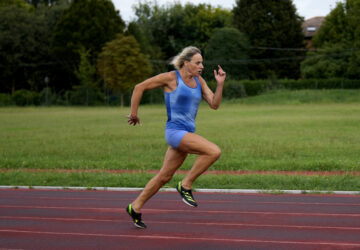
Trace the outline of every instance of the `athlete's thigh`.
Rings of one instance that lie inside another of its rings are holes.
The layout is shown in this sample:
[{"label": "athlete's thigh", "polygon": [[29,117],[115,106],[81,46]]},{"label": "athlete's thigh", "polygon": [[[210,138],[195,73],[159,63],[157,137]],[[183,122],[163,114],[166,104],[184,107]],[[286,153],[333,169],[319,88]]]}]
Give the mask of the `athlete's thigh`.
[{"label": "athlete's thigh", "polygon": [[196,134],[192,133],[188,132],[190,133],[185,134],[178,147],[179,150],[185,152],[193,154],[204,154],[215,151],[218,151],[219,149],[217,145],[200,136]]},{"label": "athlete's thigh", "polygon": [[181,151],[178,150],[170,146],[169,146],[167,151],[165,155],[163,165],[160,171],[161,173],[166,174],[173,174],[182,164],[186,158],[188,154],[188,153]]}]

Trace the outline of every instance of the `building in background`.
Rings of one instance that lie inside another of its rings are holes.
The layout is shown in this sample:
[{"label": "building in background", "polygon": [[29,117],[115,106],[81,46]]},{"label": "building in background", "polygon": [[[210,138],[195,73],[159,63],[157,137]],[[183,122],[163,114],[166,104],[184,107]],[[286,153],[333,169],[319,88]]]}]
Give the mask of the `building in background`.
[{"label": "building in background", "polygon": [[309,49],[312,48],[314,48],[312,41],[313,36],[317,33],[319,29],[325,18],[326,17],[320,16],[316,16],[318,17],[313,17],[304,21],[304,22],[302,25],[304,35],[305,47]]}]

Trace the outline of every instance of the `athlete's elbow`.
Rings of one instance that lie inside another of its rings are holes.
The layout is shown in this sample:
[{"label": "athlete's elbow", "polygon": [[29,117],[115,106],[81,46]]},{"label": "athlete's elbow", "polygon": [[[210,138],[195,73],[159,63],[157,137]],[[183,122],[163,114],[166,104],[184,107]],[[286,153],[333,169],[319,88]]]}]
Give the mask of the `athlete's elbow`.
[{"label": "athlete's elbow", "polygon": [[209,102],[211,108],[215,110],[216,110],[220,107],[221,99],[217,98],[212,98],[214,99],[210,101],[212,102]]},{"label": "athlete's elbow", "polygon": [[133,92],[133,93],[138,92],[136,93],[140,93],[144,92],[144,86],[140,83],[136,85],[135,86]]},{"label": "athlete's elbow", "polygon": [[134,88],[134,91],[139,91],[141,88],[141,83],[137,84],[136,84]]},{"label": "athlete's elbow", "polygon": [[212,106],[211,104],[211,108],[214,110],[217,110],[220,106],[220,104],[214,104]]}]

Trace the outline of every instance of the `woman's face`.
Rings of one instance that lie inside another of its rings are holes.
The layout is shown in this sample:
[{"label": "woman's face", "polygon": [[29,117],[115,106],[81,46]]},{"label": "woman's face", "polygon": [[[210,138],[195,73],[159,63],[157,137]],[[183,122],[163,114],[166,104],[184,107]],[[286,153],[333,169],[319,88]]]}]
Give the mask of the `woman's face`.
[{"label": "woman's face", "polygon": [[197,76],[198,78],[201,74],[204,68],[203,63],[203,59],[201,55],[202,54],[196,53],[192,58],[190,62],[186,61],[185,64],[185,65],[187,68],[187,69],[192,76]]}]

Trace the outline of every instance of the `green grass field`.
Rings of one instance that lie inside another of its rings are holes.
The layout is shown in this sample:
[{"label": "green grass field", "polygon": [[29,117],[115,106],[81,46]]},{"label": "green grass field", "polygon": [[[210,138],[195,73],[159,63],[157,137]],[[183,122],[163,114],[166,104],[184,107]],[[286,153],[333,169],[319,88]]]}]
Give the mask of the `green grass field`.
[{"label": "green grass field", "polygon": [[[318,171],[349,171],[360,170],[360,90],[328,90],[326,91],[280,91],[250,98],[224,102],[218,111],[211,110],[204,102],[200,107],[197,120],[197,133],[219,145],[222,150],[222,157],[212,166],[212,170],[274,170],[297,171],[301,170]],[[12,169],[13,173],[0,173],[0,185],[20,185],[27,180],[17,181],[16,177],[21,175],[21,169],[160,169],[167,146],[164,137],[164,128],[166,120],[166,110],[164,105],[146,106],[140,106],[139,115],[144,126],[128,126],[125,116],[129,113],[129,108],[120,108],[98,107],[92,108],[78,107],[30,107],[24,108],[14,107],[0,108],[0,169]],[[189,170],[195,157],[190,155],[181,168]],[[244,188],[244,182],[238,184],[232,179],[230,187]],[[128,185],[119,181],[119,185],[135,186],[131,178],[119,177],[129,179]],[[63,185],[61,179],[64,174],[58,173],[59,179],[56,185]],[[355,185],[360,190],[359,177],[353,177],[357,181]],[[197,183],[202,185],[207,177]],[[227,186],[219,181],[219,187]],[[265,178],[258,176],[258,182]],[[39,180],[38,185],[45,185]],[[284,184],[283,189],[290,185]],[[320,187],[315,185],[313,189]]]}]

